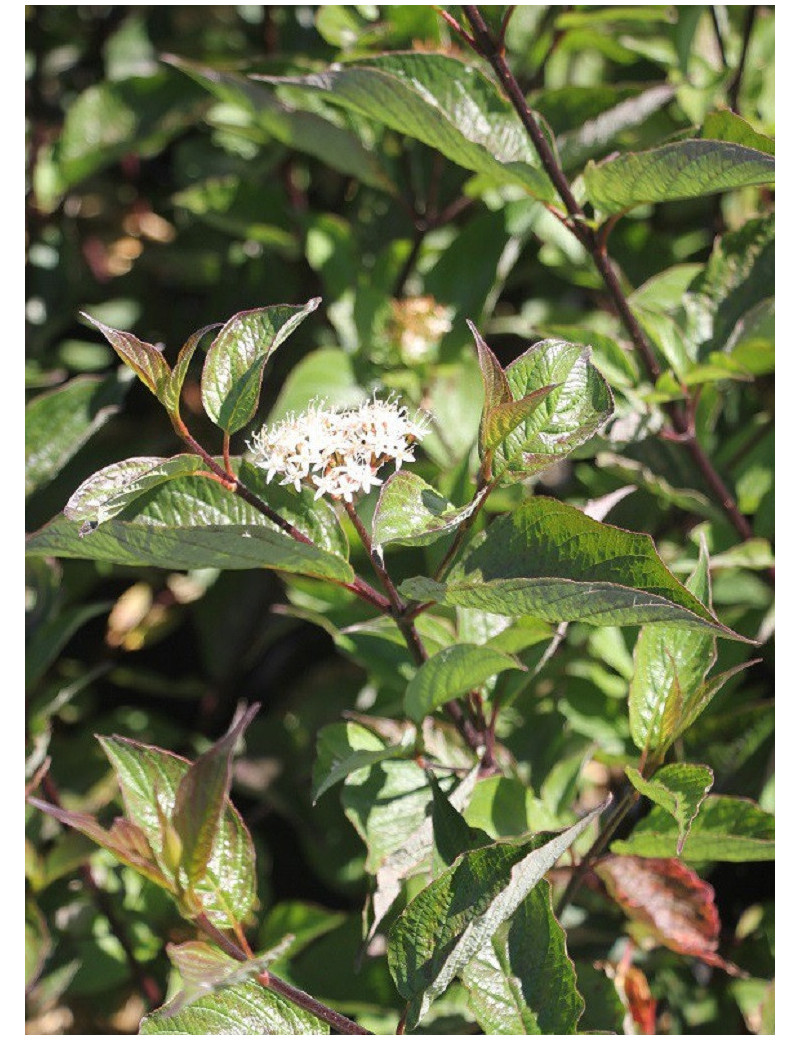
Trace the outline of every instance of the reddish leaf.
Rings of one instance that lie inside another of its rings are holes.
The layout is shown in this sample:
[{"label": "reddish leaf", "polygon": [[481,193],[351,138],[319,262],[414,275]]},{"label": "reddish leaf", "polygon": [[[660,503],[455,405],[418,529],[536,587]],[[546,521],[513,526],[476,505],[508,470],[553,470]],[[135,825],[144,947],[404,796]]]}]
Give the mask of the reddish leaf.
[{"label": "reddish leaf", "polygon": [[621,986],[629,1012],[640,1033],[644,1035],[656,1035],[656,1001],[651,995],[647,978],[641,970],[628,964],[617,976],[617,981]]},{"label": "reddish leaf", "polygon": [[594,868],[614,900],[660,944],[679,953],[698,958],[733,975],[742,975],[737,967],[723,960],[717,953],[720,925],[713,888],[678,859],[661,859],[632,856],[608,856],[599,862]]}]

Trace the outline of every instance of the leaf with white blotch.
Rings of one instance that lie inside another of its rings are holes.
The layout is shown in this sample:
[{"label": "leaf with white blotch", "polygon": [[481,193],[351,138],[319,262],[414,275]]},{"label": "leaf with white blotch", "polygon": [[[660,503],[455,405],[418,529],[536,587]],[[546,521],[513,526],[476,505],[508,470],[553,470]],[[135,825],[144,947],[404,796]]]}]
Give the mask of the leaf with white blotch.
[{"label": "leaf with white blotch", "polygon": [[679,825],[677,854],[681,853],[692,822],[698,814],[701,805],[713,785],[714,777],[712,770],[704,765],[694,765],[686,763],[675,763],[660,768],[651,779],[645,779],[638,770],[626,766],[625,771],[631,783],[639,792],[670,813]]},{"label": "leaf with white blotch", "polygon": [[170,458],[150,457],[136,457],[112,464],[95,473],[84,481],[72,495],[64,508],[64,514],[70,521],[82,521],[81,533],[88,533],[120,513],[139,496],[163,483],[195,473],[204,467],[203,461],[198,455],[182,454]]},{"label": "leaf with white blotch", "polygon": [[265,365],[270,356],[322,301],[318,297],[303,305],[276,305],[238,313],[227,321],[208,350],[201,378],[201,391],[204,408],[214,423],[230,434],[239,430],[253,418],[257,409]]},{"label": "leaf with white blotch", "polygon": [[537,884],[508,921],[504,923],[462,971],[462,980],[469,993],[469,1003],[483,1032],[488,1035],[571,1035],[577,1033],[577,1023],[584,1009],[584,1002],[578,989],[575,968],[567,953],[565,933],[553,912],[549,882],[545,878]]},{"label": "leaf with white blotch", "polygon": [[130,332],[113,329],[82,311],[81,315],[101,332],[127,366],[131,368],[143,383],[160,399],[168,383],[170,376],[170,368],[159,348],[141,340]]},{"label": "leaf with white blotch", "polygon": [[466,967],[503,924],[509,919],[551,867],[607,806],[604,802],[575,825],[553,837],[545,834],[491,845],[465,853],[445,872],[411,901],[392,928],[389,940],[389,966],[399,992],[408,1003],[406,1019],[407,1029],[413,1029],[433,1002]]},{"label": "leaf with white blotch", "polygon": [[573,450],[594,435],[613,412],[613,398],[606,382],[591,362],[589,347],[557,340],[546,340],[533,345],[503,371],[475,328],[469,324],[477,345],[485,389],[485,401],[480,430],[481,456],[491,453],[491,475],[508,482],[534,475]]},{"label": "leaf with white blotch", "polygon": [[704,630],[735,639],[744,639],[721,624],[711,612],[676,580],[660,559],[650,535],[634,533],[595,521],[576,508],[538,495],[492,523],[484,537],[477,539],[442,583],[423,577],[408,579],[400,586],[403,595],[423,601],[432,600],[454,606],[464,606],[511,616],[531,615],[550,622],[583,621],[598,625],[623,625],[661,622]]},{"label": "leaf with white blotch", "polygon": [[27,496],[53,479],[91,436],[117,412],[130,384],[130,373],[124,368],[104,379],[93,376],[80,376],[55,389],[43,393],[32,399],[25,407],[25,492]]},{"label": "leaf with white blotch", "polygon": [[439,53],[407,53],[385,54],[371,59],[333,66],[324,71],[300,77],[254,76],[264,81],[322,93],[326,102],[360,114],[433,147],[458,165],[482,175],[488,184],[520,186],[535,198],[555,202],[556,196],[533,145],[512,108],[478,67]]},{"label": "leaf with white blotch", "polygon": [[[772,860],[775,855],[775,817],[750,800],[730,796],[709,795],[702,804],[684,844],[681,855],[684,860],[742,862]],[[616,854],[668,858],[674,854],[679,833],[678,826],[670,813],[658,806],[637,823],[627,839],[613,842],[610,850]]]},{"label": "leaf with white blotch", "polygon": [[353,580],[353,573],[347,561],[347,542],[332,507],[320,500],[315,501],[310,489],[297,494],[279,486],[263,486],[252,467],[236,462],[239,477],[269,505],[315,543],[304,543],[283,532],[251,505],[213,480],[195,476],[178,477],[142,493],[119,514],[88,534],[81,534],[81,524],[60,515],[27,538],[27,554],[73,558],[103,560],[116,564],[160,567],[172,570],[214,567],[225,569],[271,568],[292,573],[300,573],[347,583]]},{"label": "leaf with white blotch", "polygon": [[469,644],[455,644],[441,650],[421,665],[407,687],[404,699],[404,710],[406,715],[418,723],[440,706],[478,687],[491,677],[509,669],[525,670],[524,666],[515,658],[492,647]]},{"label": "leaf with white blotch", "polygon": [[583,172],[587,195],[592,204],[607,213],[618,213],[644,203],[656,203],[694,198],[738,188],[773,183],[775,176],[774,157],[749,147],[729,142],[691,139],[670,143],[648,151],[625,154],[601,163],[589,162]]},{"label": "leaf with white blotch", "polygon": [[335,723],[321,728],[317,738],[316,756],[312,776],[312,803],[316,803],[322,794],[352,773],[381,761],[405,755],[409,749],[401,745],[392,747],[388,746],[370,730],[354,722]]},{"label": "leaf with white blotch", "polygon": [[[174,863],[170,850],[164,848],[163,822],[172,817],[179,788],[191,766],[190,762],[164,750],[121,737],[100,737],[100,742],[113,767],[122,792],[127,819],[143,832],[163,872],[171,877]],[[255,853],[250,836],[240,816],[227,798],[219,825],[215,835],[204,875],[194,883],[191,894],[199,900],[204,913],[217,927],[226,928],[246,918],[256,900]]]},{"label": "leaf with white blotch", "polygon": [[373,517],[373,543],[379,546],[390,544],[411,545],[427,545],[457,528],[475,509],[477,502],[473,501],[464,507],[456,507],[420,477],[406,470],[401,470],[388,478],[381,491]]}]

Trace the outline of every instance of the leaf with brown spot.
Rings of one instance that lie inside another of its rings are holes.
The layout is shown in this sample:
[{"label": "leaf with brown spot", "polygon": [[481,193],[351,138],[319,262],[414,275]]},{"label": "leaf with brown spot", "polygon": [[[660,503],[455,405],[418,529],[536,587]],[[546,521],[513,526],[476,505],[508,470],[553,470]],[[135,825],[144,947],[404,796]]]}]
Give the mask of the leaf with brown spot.
[{"label": "leaf with brown spot", "polygon": [[714,967],[719,967],[732,975],[742,975],[740,969],[721,958],[717,953],[720,925],[713,887],[677,859],[661,859],[614,855],[603,858],[594,868],[611,896],[633,921],[637,922],[658,943],[678,953],[697,958]]}]

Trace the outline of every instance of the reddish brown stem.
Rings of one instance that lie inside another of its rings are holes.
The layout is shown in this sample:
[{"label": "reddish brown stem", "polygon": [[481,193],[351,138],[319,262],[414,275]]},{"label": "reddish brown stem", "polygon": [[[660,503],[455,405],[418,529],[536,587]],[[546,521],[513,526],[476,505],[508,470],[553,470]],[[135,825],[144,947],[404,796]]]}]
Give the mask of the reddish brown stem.
[{"label": "reddish brown stem", "polygon": [[[620,319],[644,364],[650,381],[655,384],[661,373],[658,361],[643,330],[629,306],[618,275],[607,254],[603,237],[597,235],[586,223],[585,214],[572,193],[569,183],[537,123],[521,89],[506,60],[505,55],[492,36],[477,6],[465,5],[463,10],[475,36],[470,40],[474,50],[490,63],[517,114],[569,216],[566,225],[587,250],[603,280]],[[681,402],[676,402],[666,408],[674,430],[697,466],[707,485],[741,538],[746,540],[752,537],[752,526],[737,507],[735,500],[697,439],[685,407]]]}]

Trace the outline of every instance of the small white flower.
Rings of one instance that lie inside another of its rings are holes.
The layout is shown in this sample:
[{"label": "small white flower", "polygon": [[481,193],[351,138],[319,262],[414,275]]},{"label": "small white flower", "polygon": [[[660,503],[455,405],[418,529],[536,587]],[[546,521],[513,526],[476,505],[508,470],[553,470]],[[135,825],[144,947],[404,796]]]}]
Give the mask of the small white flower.
[{"label": "small white flower", "polygon": [[392,461],[397,471],[404,462],[414,461],[414,444],[428,432],[427,418],[418,412],[412,419],[407,409],[392,398],[384,401],[374,398],[357,408],[339,412],[325,408],[321,402],[315,400],[301,416],[289,415],[281,422],[254,434],[249,444],[254,464],[265,470],[267,483],[279,474],[283,485],[292,484],[298,492],[305,485],[315,488],[315,499],[325,495],[351,503],[355,494],[365,493],[382,483],[377,470]]}]

